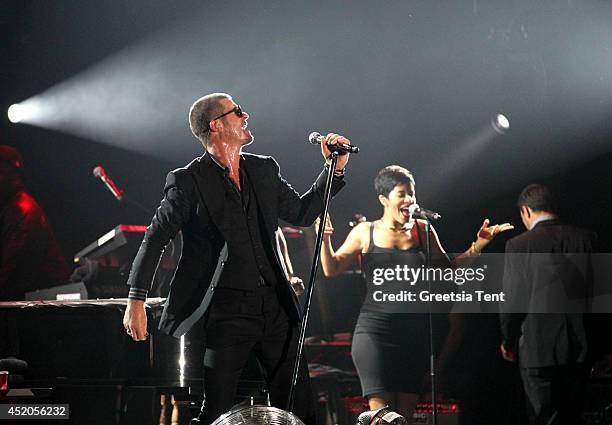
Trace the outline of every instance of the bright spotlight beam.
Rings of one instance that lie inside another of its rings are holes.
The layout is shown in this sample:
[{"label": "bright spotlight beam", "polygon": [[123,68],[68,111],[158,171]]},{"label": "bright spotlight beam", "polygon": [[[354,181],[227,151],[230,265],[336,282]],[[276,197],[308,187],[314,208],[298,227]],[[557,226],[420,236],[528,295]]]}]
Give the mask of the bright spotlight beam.
[{"label": "bright spotlight beam", "polygon": [[26,117],[27,113],[27,108],[20,104],[12,104],[8,109],[7,113],[9,121],[13,123],[17,123],[21,121]]},{"label": "bright spotlight beam", "polygon": [[[34,124],[38,120],[40,120],[41,114],[44,110],[43,104],[39,101],[33,98],[30,98],[19,103],[11,105],[8,109],[7,113],[9,121],[12,123],[19,123]],[[52,114],[50,108],[47,108],[47,115]]]},{"label": "bright spotlight beam", "polygon": [[504,134],[510,127],[510,122],[508,118],[504,115],[502,114],[498,114],[492,119],[491,123],[493,127],[494,130],[499,134]]}]

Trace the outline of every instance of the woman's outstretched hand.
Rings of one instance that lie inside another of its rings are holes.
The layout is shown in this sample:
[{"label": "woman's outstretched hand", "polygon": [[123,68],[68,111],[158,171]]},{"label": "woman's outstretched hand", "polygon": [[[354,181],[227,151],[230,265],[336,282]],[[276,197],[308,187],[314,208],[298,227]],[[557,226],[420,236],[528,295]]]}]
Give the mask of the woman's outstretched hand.
[{"label": "woman's outstretched hand", "polygon": [[490,225],[489,219],[485,219],[482,225],[477,234],[477,237],[481,243],[486,244],[494,238],[498,234],[510,230],[514,229],[513,225],[509,223]]}]

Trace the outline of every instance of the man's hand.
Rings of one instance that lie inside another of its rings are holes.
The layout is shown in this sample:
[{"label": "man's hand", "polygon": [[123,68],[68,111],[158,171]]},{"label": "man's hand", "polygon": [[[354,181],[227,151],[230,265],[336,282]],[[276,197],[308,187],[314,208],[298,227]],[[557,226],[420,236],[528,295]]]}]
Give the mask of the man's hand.
[{"label": "man's hand", "polygon": [[[334,133],[330,133],[324,137],[320,145],[322,154],[326,161],[331,157],[331,153],[326,144],[350,144],[350,140],[340,135]],[[336,167],[336,171],[340,171],[344,169],[349,159],[350,154],[346,153],[338,156]]]},{"label": "man's hand", "polygon": [[500,346],[500,350],[503,358],[508,361],[510,362],[514,362],[516,361],[516,357],[515,353],[509,350],[507,350],[503,343]]},{"label": "man's hand", "polygon": [[303,282],[302,279],[297,276],[291,275],[290,274],[289,281],[290,283],[292,288],[296,294],[296,295],[300,296],[304,291],[305,287]]},{"label": "man's hand", "polygon": [[123,325],[126,330],[127,334],[131,336],[134,341],[145,341],[148,335],[147,330],[147,318],[145,310],[144,301],[140,300],[128,299],[127,305],[123,320]]}]

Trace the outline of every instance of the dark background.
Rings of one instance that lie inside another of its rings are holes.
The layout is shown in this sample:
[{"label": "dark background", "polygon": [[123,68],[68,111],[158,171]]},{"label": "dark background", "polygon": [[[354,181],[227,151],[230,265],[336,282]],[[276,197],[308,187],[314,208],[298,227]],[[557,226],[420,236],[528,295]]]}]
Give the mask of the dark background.
[{"label": "dark background", "polygon": [[[33,98],[44,107],[26,124],[10,124],[3,115],[0,143],[16,146],[25,156],[25,176],[31,191],[46,210],[68,258],[118,223],[148,223],[150,215],[131,205],[117,203],[90,171],[100,163],[132,199],[152,210],[160,199],[165,174],[201,153],[201,147],[188,130],[187,110],[195,98],[212,91],[228,91],[248,111],[255,141],[248,151],[275,155],[284,175],[300,191],[306,190],[323,163],[316,148],[304,143],[311,130],[342,132],[363,150],[351,159],[347,187],[334,203],[333,216],[340,242],[352,213],[360,212],[373,219],[381,213],[371,183],[378,169],[395,162],[415,172],[419,203],[444,215],[438,229],[447,251],[464,251],[485,216],[496,222],[512,221],[521,230],[514,203],[520,188],[531,182],[550,182],[562,193],[565,218],[598,231],[603,247],[610,248],[610,128],[607,124],[612,102],[612,5],[603,1],[453,1],[443,2],[397,1],[322,1],[176,2],[154,1],[4,1],[0,7],[0,109]],[[496,112],[503,112],[512,122],[508,134],[473,143]],[[503,249],[501,237],[490,249]]]},{"label": "dark background", "polygon": [[[151,215],[130,203],[118,203],[92,175],[92,168],[102,164],[130,199],[152,211],[160,201],[165,173],[201,154],[202,148],[189,132],[187,115],[190,104],[203,94],[216,91],[229,92],[251,116],[249,124],[256,138],[247,151],[275,155],[287,180],[300,192],[307,189],[323,164],[317,148],[305,143],[310,131],[343,133],[362,151],[349,162],[346,188],[333,202],[336,247],[349,230],[347,223],[356,212],[376,219],[382,212],[371,185],[376,172],[387,164],[403,165],[415,173],[419,204],[443,214],[437,229],[448,252],[463,252],[486,216],[495,222],[511,221],[518,228],[494,240],[488,251],[502,251],[505,240],[523,230],[514,202],[523,186],[535,182],[549,183],[561,194],[564,219],[597,231],[602,250],[611,251],[612,161],[610,118],[612,107],[612,6],[608,1],[541,0],[365,1],[242,1],[80,0],[44,1],[4,0],[0,5],[0,112],[19,102],[39,108],[24,123],[10,124],[3,112],[0,121],[0,143],[15,146],[25,157],[24,176],[31,192],[47,212],[67,259],[119,223],[148,224]],[[470,375],[481,390],[473,399],[495,390],[507,404],[483,403],[493,416],[497,407],[507,416],[518,396],[502,377],[513,375],[497,356],[498,337],[494,318],[482,319],[468,336],[466,357],[473,360],[463,370],[481,370]],[[489,121],[500,111],[510,119],[511,128],[504,136],[493,132]]]}]

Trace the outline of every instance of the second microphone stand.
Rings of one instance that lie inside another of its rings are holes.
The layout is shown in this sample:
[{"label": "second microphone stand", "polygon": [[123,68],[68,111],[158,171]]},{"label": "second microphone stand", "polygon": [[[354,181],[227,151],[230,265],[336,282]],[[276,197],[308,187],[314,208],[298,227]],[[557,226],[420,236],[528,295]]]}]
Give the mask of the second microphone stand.
[{"label": "second microphone stand", "polygon": [[[428,306],[428,322],[430,357],[430,368],[431,390],[432,414],[432,425],[437,425],[437,402],[436,379],[435,356],[433,313],[430,303]],[[426,253],[426,270],[431,269],[431,224],[429,219],[425,216],[426,226],[425,224],[426,236],[426,241],[425,245]],[[428,290],[431,294],[431,282],[428,278]]]}]

